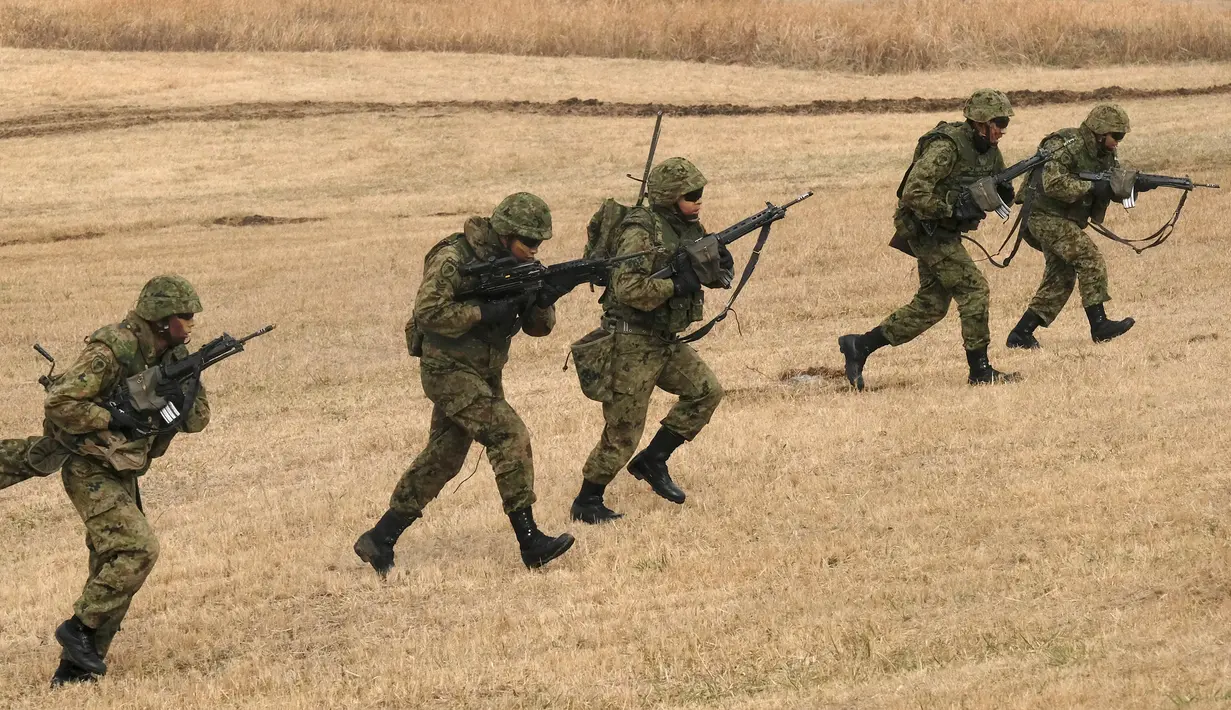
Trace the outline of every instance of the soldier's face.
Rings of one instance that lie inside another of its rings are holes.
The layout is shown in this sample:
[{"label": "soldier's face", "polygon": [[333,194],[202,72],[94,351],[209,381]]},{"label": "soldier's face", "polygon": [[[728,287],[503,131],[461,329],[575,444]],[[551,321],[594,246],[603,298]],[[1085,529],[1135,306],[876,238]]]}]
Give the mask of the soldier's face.
[{"label": "soldier's face", "polygon": [[1007,131],[1009,120],[1007,117],[1001,117],[988,122],[976,122],[975,125],[977,131],[993,146],[998,145],[998,141]]},{"label": "soldier's face", "polygon": [[502,241],[511,254],[521,263],[527,263],[535,261],[537,252],[541,244],[541,241],[515,237],[501,237]]},{"label": "soldier's face", "polygon": [[193,314],[182,314],[180,315],[174,315],[168,318],[167,336],[174,344],[186,344],[190,342],[194,324]]},{"label": "soldier's face", "polygon": [[1102,137],[1102,146],[1108,151],[1115,151],[1124,134],[1120,134],[1118,139],[1115,134],[1104,134]]},{"label": "soldier's face", "polygon": [[690,200],[686,197],[681,197],[677,202],[677,209],[686,220],[693,221],[697,219],[702,208],[702,198],[698,197],[695,201]]}]

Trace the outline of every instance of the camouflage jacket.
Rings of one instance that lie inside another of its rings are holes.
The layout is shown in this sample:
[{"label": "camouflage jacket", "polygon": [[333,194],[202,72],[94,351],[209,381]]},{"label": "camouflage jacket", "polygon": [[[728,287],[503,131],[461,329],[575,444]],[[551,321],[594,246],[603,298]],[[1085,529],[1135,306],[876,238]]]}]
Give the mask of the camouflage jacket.
[{"label": "camouflage jacket", "polygon": [[[116,470],[145,472],[151,459],[162,454],[169,439],[164,435],[130,441],[121,434],[107,429],[111,419],[110,413],[100,404],[121,381],[155,365],[176,361],[188,355],[184,345],[159,352],[157,339],[149,324],[134,313],[129,313],[122,322],[101,328],[86,339],[86,346],[68,368],[54,378],[45,400],[45,428],[60,444],[74,453],[106,463]],[[205,388],[202,384],[192,409],[180,426],[180,432],[193,433],[203,430],[209,422],[210,411]]]},{"label": "camouflage jacket", "polygon": [[1101,172],[1110,169],[1116,162],[1115,151],[1100,151],[1095,134],[1088,128],[1082,126],[1058,131],[1045,137],[1041,143],[1040,147],[1055,148],[1063,141],[1073,138],[1077,138],[1056,152],[1052,159],[1046,163],[1042,169],[1041,179],[1030,179],[1021,199],[1040,212],[1066,218],[1085,226],[1089,219],[1093,204],[1091,190],[1093,183],[1076,177],[1079,172]]},{"label": "camouflage jacket", "polygon": [[899,201],[895,219],[895,229],[906,230],[907,239],[932,238],[942,241],[957,240],[961,233],[977,228],[977,223],[960,223],[952,218],[953,207],[964,188],[980,178],[995,174],[1005,169],[1004,159],[998,147],[992,146],[981,154],[974,146],[975,131],[967,122],[940,124],[919,139],[912,162],[899,187]]},{"label": "camouflage jacket", "polygon": [[700,222],[686,222],[672,210],[659,207],[631,209],[620,227],[614,240],[612,257],[650,250],[654,254],[623,262],[613,271],[609,286],[600,301],[608,318],[624,322],[634,327],[658,333],[678,333],[703,317],[704,293],[676,297],[671,279],[649,277],[655,272],[670,265],[672,257],[681,245],[705,236],[705,229]]},{"label": "camouflage jacket", "polygon": [[424,335],[422,357],[423,366],[449,369],[459,366],[470,369],[483,376],[498,374],[507,362],[511,339],[521,329],[537,337],[547,335],[555,326],[555,306],[543,310],[533,305],[506,323],[480,324],[480,301],[458,301],[454,295],[470,286],[458,267],[470,262],[508,255],[486,218],[472,217],[464,225],[463,232],[452,235],[436,245],[425,258],[424,273],[416,299],[413,317],[415,325]]}]

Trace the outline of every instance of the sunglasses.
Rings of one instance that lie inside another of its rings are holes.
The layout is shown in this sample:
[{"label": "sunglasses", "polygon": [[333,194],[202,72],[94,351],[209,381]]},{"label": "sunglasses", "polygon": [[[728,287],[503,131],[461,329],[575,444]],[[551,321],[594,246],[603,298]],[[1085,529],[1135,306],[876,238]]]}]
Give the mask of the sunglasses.
[{"label": "sunglasses", "polygon": [[174,317],[187,321],[192,321],[194,317],[194,313],[181,313],[179,314],[174,314]]},{"label": "sunglasses", "polygon": [[698,188],[698,189],[684,194],[681,199],[691,202],[696,202],[702,199],[703,192],[704,188]]},{"label": "sunglasses", "polygon": [[536,239],[520,236],[514,237],[523,244],[527,248],[532,250],[538,248],[541,244],[543,240]]},{"label": "sunglasses", "polygon": [[1106,135],[1112,136],[1111,137],[1118,142],[1123,140],[1123,139],[1126,134],[1123,132],[1111,132]]},{"label": "sunglasses", "polygon": [[1006,116],[992,118],[990,122],[991,123],[1000,129],[1003,130],[1007,128],[1010,122],[1010,118]]}]

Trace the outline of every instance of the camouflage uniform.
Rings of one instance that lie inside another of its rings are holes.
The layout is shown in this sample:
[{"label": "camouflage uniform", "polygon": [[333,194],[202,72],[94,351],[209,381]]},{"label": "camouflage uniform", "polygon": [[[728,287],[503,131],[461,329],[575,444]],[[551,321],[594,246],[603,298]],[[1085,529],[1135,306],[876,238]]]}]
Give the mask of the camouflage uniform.
[{"label": "camouflage uniform", "polygon": [[551,216],[547,205],[538,197],[524,192],[506,196],[489,218],[471,217],[462,230],[437,244],[425,257],[424,273],[406,335],[410,354],[421,358],[421,384],[433,406],[428,443],[396,485],[387,510],[375,526],[360,535],[352,549],[384,579],[394,564],[396,543],[404,530],[423,514],[423,509],[462,468],[472,440],[484,445],[504,506],[518,541],[523,563],[530,568],[540,567],[566,552],[574,542],[572,535],[549,536],[540,531],[532,515],[534,472],[529,434],[523,421],[504,399],[502,376],[512,338],[520,329],[533,337],[548,336],[555,324],[554,300],[562,294],[546,287],[526,298],[503,301],[458,300],[457,295],[473,286],[474,277],[462,275],[463,265],[510,256],[528,261],[539,244],[551,238]]},{"label": "camouflage uniform", "polygon": [[[104,658],[136,592],[140,589],[157,559],[160,545],[141,507],[137,478],[147,472],[152,460],[166,452],[171,433],[130,440],[122,433],[110,430],[112,414],[100,404],[121,381],[155,365],[178,361],[189,354],[183,345],[166,349],[151,323],[162,318],[157,303],[158,289],[170,290],[176,313],[200,312],[200,304],[188,283],[179,277],[157,277],[148,283],[135,310],[119,323],[101,328],[86,339],[86,347],[51,384],[45,401],[46,429],[69,455],[61,473],[64,489],[86,527],[86,544],[89,551],[89,575],[73,611],[77,619],[94,630],[94,643],[100,658]],[[192,408],[178,429],[191,434],[203,430],[209,421],[210,411],[205,388],[201,385]]]},{"label": "camouflage uniform", "polygon": [[1107,203],[1096,196],[1096,183],[1077,177],[1081,172],[1102,173],[1117,167],[1115,150],[1106,147],[1104,140],[1108,134],[1128,134],[1130,121],[1123,109],[1113,104],[1102,104],[1094,108],[1080,127],[1060,130],[1044,138],[1040,146],[1055,151],[1052,159],[1032,173],[1021,196],[1025,218],[1023,238],[1044,253],[1045,265],[1043,277],[1026,311],[1008,336],[1006,346],[1013,348],[1031,349],[1041,347],[1033,333],[1037,327],[1050,325],[1058,317],[1077,284],[1095,342],[1110,340],[1127,331],[1134,324],[1131,318],[1118,321],[1107,319],[1103,304],[1110,300],[1106,263],[1100,251],[1084,230],[1096,212],[1104,211]]},{"label": "camouflage uniform", "polygon": [[1002,153],[986,136],[993,123],[1005,129],[1013,112],[1006,94],[989,88],[975,91],[964,107],[965,122],[942,122],[919,139],[911,163],[898,188],[899,201],[894,217],[895,232],[891,245],[916,257],[919,287],[911,302],[895,311],[869,333],[842,335],[837,342],[844,356],[847,380],[857,389],[863,389],[863,368],[868,356],[881,346],[908,343],[944,318],[952,300],[958,303],[963,343],[970,371],[969,384],[982,384],[1016,380],[1016,374],[996,371],[987,359],[989,341],[989,285],[961,242],[963,233],[976,229],[985,214],[972,203],[971,185],[982,178],[992,176],[1006,169]]},{"label": "camouflage uniform", "polygon": [[961,242],[961,233],[977,228],[977,223],[959,222],[952,217],[954,204],[963,189],[978,179],[1004,170],[1005,164],[999,149],[993,146],[981,154],[974,148],[974,129],[967,122],[941,123],[920,139],[912,166],[904,180],[895,219],[895,229],[904,234],[918,262],[919,289],[912,301],[887,317],[880,325],[888,341],[894,347],[910,341],[944,318],[953,299],[957,301],[965,350],[987,347],[991,339],[988,322],[989,285]]},{"label": "camouflage uniform", "polygon": [[653,255],[622,262],[615,270],[600,302],[604,309],[602,328],[612,334],[610,373],[612,394],[610,402],[603,402],[604,428],[600,439],[583,466],[583,479],[605,487],[631,458],[643,432],[651,396],[655,386],[680,397],[660,425],[685,440],[692,440],[709,421],[724,395],[715,375],[690,345],[676,342],[676,336],[703,316],[704,293],[675,296],[671,279],[651,278],[650,274],[669,266],[679,246],[705,236],[705,229],[699,221],[685,221],[674,207],[681,195],[706,185],[705,178],[689,162],[674,157],[660,165],[649,190],[651,208],[633,208],[618,229],[609,255],[620,256],[652,249]]},{"label": "camouflage uniform", "polygon": [[523,421],[503,397],[502,372],[507,361],[511,339],[521,329],[538,336],[547,335],[555,326],[554,306],[543,310],[534,306],[508,322],[481,325],[478,302],[459,302],[453,296],[466,286],[458,266],[499,256],[506,252],[487,218],[473,217],[466,222],[463,231],[444,240],[428,253],[413,315],[415,325],[423,334],[420,374],[424,392],[433,403],[428,444],[402,476],[391,497],[390,508],[408,518],[419,518],[425,507],[460,470],[473,440],[486,448],[506,514],[535,503],[534,476],[530,438]]}]

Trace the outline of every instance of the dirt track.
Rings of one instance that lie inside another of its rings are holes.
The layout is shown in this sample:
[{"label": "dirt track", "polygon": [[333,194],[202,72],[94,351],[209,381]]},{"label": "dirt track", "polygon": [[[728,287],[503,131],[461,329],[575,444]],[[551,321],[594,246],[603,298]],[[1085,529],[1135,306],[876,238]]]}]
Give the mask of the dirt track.
[{"label": "dirt track", "polygon": [[[559,116],[614,117],[643,117],[661,110],[673,116],[824,115],[855,113],[921,113],[950,111],[960,108],[965,98],[912,98],[896,99],[819,100],[806,103],[764,106],[725,104],[703,104],[685,105],[611,102],[572,98],[554,102],[510,101],[336,102],[301,101],[241,103],[207,106],[164,108],[124,107],[66,110],[0,121],[0,138],[18,138],[91,132],[173,122],[204,122],[254,120],[280,120],[351,114],[387,114],[429,111],[464,111],[520,113]],[[1014,106],[1031,106],[1113,100],[1219,95],[1231,93],[1231,83],[1205,87],[1146,90],[1112,86],[1086,91],[1008,91]]]}]

